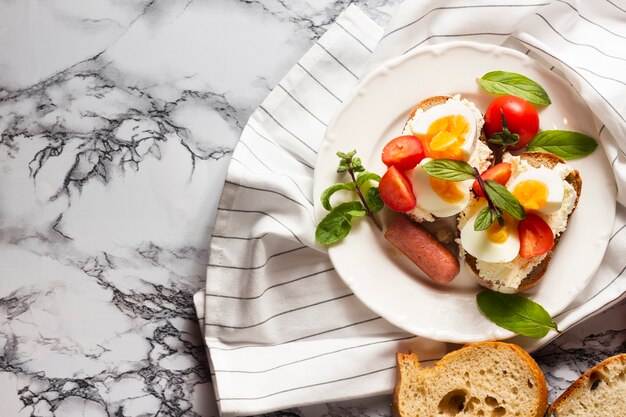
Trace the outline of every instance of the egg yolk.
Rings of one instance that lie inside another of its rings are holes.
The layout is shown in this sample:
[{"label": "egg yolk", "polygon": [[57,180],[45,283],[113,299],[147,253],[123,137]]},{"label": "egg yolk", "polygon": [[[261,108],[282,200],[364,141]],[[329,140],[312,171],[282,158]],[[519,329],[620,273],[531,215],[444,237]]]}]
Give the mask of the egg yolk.
[{"label": "egg yolk", "polygon": [[487,237],[491,242],[496,243],[504,243],[508,239],[510,232],[509,228],[506,222],[502,227],[501,225],[496,221],[490,225],[486,232]]},{"label": "egg yolk", "polygon": [[469,125],[467,120],[464,116],[458,115],[449,115],[436,120],[429,127],[426,135],[421,138],[425,149],[426,156],[432,158],[446,158],[460,160],[464,160],[464,153],[461,148],[465,141],[465,136],[469,130]]},{"label": "egg yolk", "polygon": [[429,177],[430,185],[432,189],[440,198],[448,203],[456,203],[460,202],[464,199],[465,195],[454,182],[449,181],[433,177]]},{"label": "egg yolk", "polygon": [[548,187],[543,183],[536,180],[526,180],[518,183],[513,189],[512,193],[518,200],[525,210],[536,210],[546,205],[548,194]]}]

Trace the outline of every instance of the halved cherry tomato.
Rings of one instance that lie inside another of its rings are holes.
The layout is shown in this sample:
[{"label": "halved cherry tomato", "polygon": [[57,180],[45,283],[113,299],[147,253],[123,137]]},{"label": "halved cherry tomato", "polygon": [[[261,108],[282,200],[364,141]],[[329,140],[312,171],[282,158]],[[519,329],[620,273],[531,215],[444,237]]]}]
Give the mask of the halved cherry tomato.
[{"label": "halved cherry tomato", "polygon": [[380,180],[378,189],[379,189],[380,196],[385,204],[394,211],[405,212],[413,209],[416,205],[416,199],[412,189],[412,185],[403,173],[394,166],[391,166],[386,172]]},{"label": "halved cherry tomato", "polygon": [[538,215],[530,213],[526,213],[526,217],[518,223],[518,231],[520,242],[520,250],[519,255],[523,258],[527,259],[536,256],[542,255],[548,252],[554,246],[554,235],[549,225]]},{"label": "halved cherry tomato", "polygon": [[[489,168],[480,175],[483,180],[494,180],[502,185],[506,185],[509,180],[511,176],[511,164],[509,163],[503,162]],[[485,197],[478,183],[478,180],[475,180],[473,184],[473,190],[476,196],[481,197]]]},{"label": "halved cherry tomato", "polygon": [[493,101],[488,107],[484,117],[485,123],[484,125],[485,133],[488,139],[492,138],[493,134],[503,130],[502,119],[502,112],[508,128],[510,132],[517,133],[520,137],[518,144],[510,149],[520,149],[528,144],[537,133],[539,128],[539,117],[536,109],[528,102],[518,97],[512,96],[500,96]]},{"label": "halved cherry tomato", "polygon": [[413,168],[424,158],[424,152],[421,141],[417,138],[413,136],[399,136],[385,145],[382,152],[382,161],[387,167],[394,166],[403,171]]}]

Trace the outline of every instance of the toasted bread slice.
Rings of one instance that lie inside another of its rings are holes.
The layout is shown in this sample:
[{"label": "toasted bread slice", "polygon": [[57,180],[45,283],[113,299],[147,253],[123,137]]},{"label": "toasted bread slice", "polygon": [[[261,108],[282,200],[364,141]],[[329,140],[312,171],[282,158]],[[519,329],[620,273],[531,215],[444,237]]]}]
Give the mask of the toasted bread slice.
[{"label": "toasted bread slice", "polygon": [[499,342],[483,342],[467,345],[460,349],[447,354],[432,368],[422,368],[416,355],[397,353],[398,370],[393,397],[393,412],[396,417],[474,416],[499,416],[542,417],[547,409],[548,390],[543,373],[532,357],[517,345]]},{"label": "toasted bread slice", "polygon": [[[408,124],[419,110],[426,111],[431,108],[445,103],[453,97],[450,96],[432,96],[420,102],[413,108],[405,122],[403,130],[406,134]],[[480,146],[484,149],[480,156],[476,155],[473,161],[470,161],[470,164],[475,165],[481,171],[488,167],[492,158],[491,152],[486,145],[486,138],[482,129],[480,135],[477,141],[477,146]],[[417,208],[405,214],[412,220],[419,223],[424,222],[431,222],[436,220],[439,218],[421,207],[415,207]],[[487,153],[489,156],[482,157],[483,153]]]},{"label": "toasted bread slice", "polygon": [[[529,272],[516,289],[508,287],[506,292],[519,292],[527,290],[533,287],[541,280],[545,273],[554,253],[562,234],[555,237],[554,245],[539,264],[538,264]],[[563,159],[553,154],[541,152],[528,152],[520,154],[520,159],[527,162],[532,166],[536,168],[542,167],[553,168],[560,163],[567,163]],[[503,291],[495,282],[485,279],[481,276],[477,266],[477,259],[466,252],[464,258],[467,268],[479,284],[487,288]],[[576,193],[576,198],[573,209],[569,214],[567,218],[568,222],[578,203],[582,188],[582,179],[578,171],[574,169],[565,179],[574,189]]]},{"label": "toasted bread slice", "polygon": [[560,395],[550,408],[549,416],[560,417],[615,417],[626,416],[626,354],[623,353],[609,358],[591,368],[570,385],[568,389]]}]

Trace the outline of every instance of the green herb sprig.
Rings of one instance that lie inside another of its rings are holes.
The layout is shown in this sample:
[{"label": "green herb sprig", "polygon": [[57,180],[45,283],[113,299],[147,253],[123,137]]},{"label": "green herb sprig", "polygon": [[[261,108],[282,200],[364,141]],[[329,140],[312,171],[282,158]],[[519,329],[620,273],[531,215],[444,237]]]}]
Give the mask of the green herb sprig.
[{"label": "green herb sprig", "polygon": [[494,159],[493,166],[501,162],[502,162],[502,157],[505,151],[508,146],[515,147],[519,142],[520,138],[519,134],[509,131],[504,112],[501,107],[500,111],[502,123],[502,131],[494,133],[492,137],[488,139],[488,142],[495,145]]},{"label": "green herb sprig", "polygon": [[505,224],[502,218],[504,211],[517,220],[521,220],[525,218],[525,211],[523,207],[516,198],[507,188],[492,180],[483,180],[478,170],[470,165],[466,162],[448,159],[434,159],[423,165],[422,169],[429,175],[437,178],[455,182],[476,179],[489,205],[481,210],[474,225],[474,230],[478,231],[485,230],[496,220],[501,225]]},{"label": "green herb sprig", "polygon": [[[378,187],[372,185],[372,182],[379,182],[381,178],[376,174],[365,170],[360,159],[355,156],[356,150],[347,153],[337,152],[340,161],[336,173],[347,173],[352,181],[334,184],[323,191],[320,198],[323,207],[329,212],[316,227],[315,239],[322,245],[330,245],[339,241],[346,237],[351,230],[353,217],[369,217],[379,231],[383,231],[382,226],[374,214],[383,208],[384,204],[379,194]],[[345,202],[335,207],[331,205],[330,199],[333,194],[341,190],[354,191],[358,196],[360,201]]]},{"label": "green herb sprig", "polygon": [[560,333],[557,325],[552,319],[547,311],[539,304],[525,297],[514,294],[506,294],[488,290],[477,294],[476,299],[479,310],[490,320],[501,327],[527,337],[538,338],[544,337],[549,331],[553,330]]}]

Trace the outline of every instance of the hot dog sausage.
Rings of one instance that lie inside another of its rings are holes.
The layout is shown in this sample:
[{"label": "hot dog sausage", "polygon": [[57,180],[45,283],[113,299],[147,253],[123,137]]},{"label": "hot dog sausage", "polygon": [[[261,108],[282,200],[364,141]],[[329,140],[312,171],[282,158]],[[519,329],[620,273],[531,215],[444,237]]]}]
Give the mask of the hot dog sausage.
[{"label": "hot dog sausage", "polygon": [[404,216],[398,216],[389,225],[385,233],[385,238],[390,242],[434,281],[442,284],[446,284],[453,280],[458,274],[460,270],[460,265],[456,256],[452,253],[427,230],[422,226],[410,220]]}]

